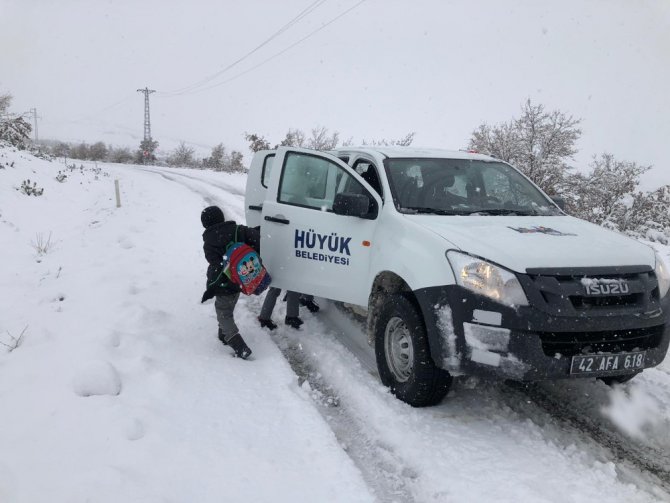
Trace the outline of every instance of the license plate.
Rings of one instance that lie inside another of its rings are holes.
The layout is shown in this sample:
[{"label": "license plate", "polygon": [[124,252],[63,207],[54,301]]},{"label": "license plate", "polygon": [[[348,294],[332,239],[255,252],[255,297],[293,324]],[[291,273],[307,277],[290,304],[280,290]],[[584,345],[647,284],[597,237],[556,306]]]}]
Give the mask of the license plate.
[{"label": "license plate", "polygon": [[636,370],[644,368],[646,351],[636,352],[614,354],[592,355],[584,356],[580,355],[572,357],[570,374],[592,374],[611,373],[629,370]]}]

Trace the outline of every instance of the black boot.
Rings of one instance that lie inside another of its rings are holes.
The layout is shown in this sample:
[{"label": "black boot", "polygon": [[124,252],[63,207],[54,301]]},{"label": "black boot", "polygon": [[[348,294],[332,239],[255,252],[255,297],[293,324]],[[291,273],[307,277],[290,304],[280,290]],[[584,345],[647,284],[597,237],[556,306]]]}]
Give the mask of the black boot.
[{"label": "black boot", "polygon": [[307,307],[307,308],[311,313],[315,313],[319,311],[320,309],[319,305],[312,299],[309,299],[302,297],[299,300],[299,301],[301,305]]},{"label": "black boot", "polygon": [[259,324],[260,322],[261,327],[266,328],[270,330],[274,330],[278,327],[277,326],[271,319],[264,319],[258,318]]},{"label": "black boot", "polygon": [[218,332],[218,338],[224,345],[228,345],[228,344],[225,340],[224,335],[221,329],[219,327]]},{"label": "black boot", "polygon": [[241,335],[238,333],[228,340],[228,345],[234,350],[235,356],[243,359],[247,359],[251,355],[252,351],[246,344]]},{"label": "black boot", "polygon": [[286,317],[285,319],[285,323],[295,329],[299,329],[299,327],[303,324],[303,320],[301,318],[297,317]]}]

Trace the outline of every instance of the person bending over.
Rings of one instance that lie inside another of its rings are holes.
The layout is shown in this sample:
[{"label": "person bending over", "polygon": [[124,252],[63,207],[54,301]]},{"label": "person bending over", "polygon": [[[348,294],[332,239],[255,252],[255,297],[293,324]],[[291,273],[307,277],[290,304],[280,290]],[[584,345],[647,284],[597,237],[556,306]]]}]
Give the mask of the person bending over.
[{"label": "person bending over", "polygon": [[202,235],[203,239],[203,250],[208,263],[207,276],[207,288],[202,297],[201,303],[215,297],[215,309],[219,328],[218,333],[219,340],[233,349],[235,356],[245,359],[251,355],[252,351],[247,345],[241,335],[234,319],[234,309],[240,294],[240,287],[231,282],[223,272],[223,260],[228,244],[232,242],[242,242],[252,247],[256,252],[260,253],[260,230],[242,225],[238,225],[232,220],[226,222],[222,210],[216,206],[209,206],[201,212],[201,222],[205,230]]}]

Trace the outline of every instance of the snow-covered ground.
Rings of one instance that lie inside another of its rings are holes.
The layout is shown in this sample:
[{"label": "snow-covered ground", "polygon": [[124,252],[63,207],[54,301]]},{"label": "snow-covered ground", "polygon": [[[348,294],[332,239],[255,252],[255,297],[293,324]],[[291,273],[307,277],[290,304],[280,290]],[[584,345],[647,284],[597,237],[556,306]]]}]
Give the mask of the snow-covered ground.
[{"label": "snow-covered ground", "polygon": [[[255,321],[263,298],[243,298],[236,309],[237,322],[254,353],[251,361],[236,360],[217,339],[213,305],[200,303],[206,265],[202,254],[200,212],[207,204],[219,204],[228,218],[243,221],[244,176],[184,170],[76,162],[77,169],[68,172],[60,161],[49,162],[0,146],[0,387],[0,502],[138,502],[303,501],[594,502],[670,502],[670,365],[667,361],[615,390],[593,380],[541,384],[529,390],[462,378],[444,402],[436,407],[415,410],[392,397],[375,376],[356,318],[327,302],[319,314],[302,313],[306,325],[296,332],[281,324],[275,334],[260,328]],[[45,190],[41,196],[28,196],[16,190],[27,178]],[[115,205],[114,179],[120,180],[121,208]],[[274,318],[283,319],[285,305],[279,302]],[[670,248],[654,244],[669,260]],[[60,170],[68,176],[62,183],[55,179]]]}]

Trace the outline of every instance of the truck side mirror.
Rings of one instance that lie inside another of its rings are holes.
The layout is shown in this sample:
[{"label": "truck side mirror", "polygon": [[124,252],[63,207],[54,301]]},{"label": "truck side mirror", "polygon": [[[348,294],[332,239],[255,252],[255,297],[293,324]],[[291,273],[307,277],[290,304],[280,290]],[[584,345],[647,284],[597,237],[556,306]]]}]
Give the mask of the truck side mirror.
[{"label": "truck side mirror", "polygon": [[344,193],[338,193],[335,197],[332,209],[335,214],[348,216],[367,217],[370,203],[368,196],[362,194]]},{"label": "truck side mirror", "polygon": [[565,206],[566,206],[564,198],[556,196],[551,196],[551,200],[563,211],[565,211]]}]

